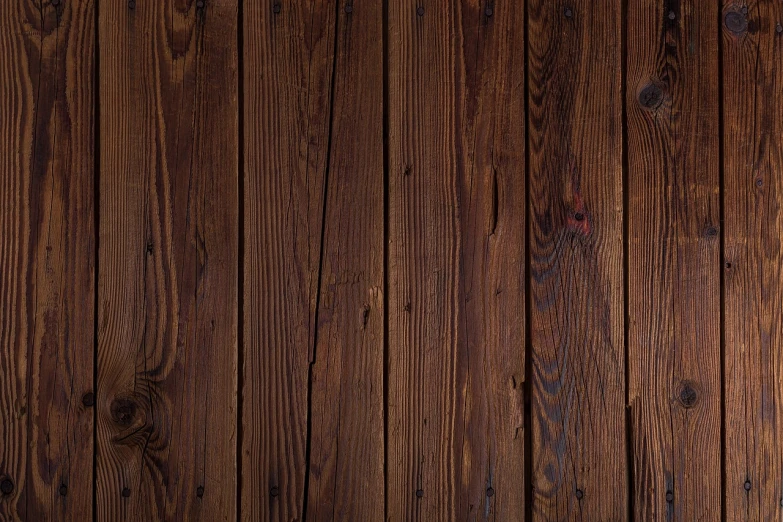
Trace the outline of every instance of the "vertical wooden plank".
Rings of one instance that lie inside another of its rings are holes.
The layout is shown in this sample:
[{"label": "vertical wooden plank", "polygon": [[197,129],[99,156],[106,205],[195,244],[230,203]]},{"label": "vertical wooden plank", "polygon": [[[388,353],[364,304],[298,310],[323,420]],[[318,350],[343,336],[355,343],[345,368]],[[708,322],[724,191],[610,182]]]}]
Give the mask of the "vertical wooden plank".
[{"label": "vertical wooden plank", "polygon": [[238,220],[237,0],[102,2],[99,10],[101,183],[100,190],[97,517],[102,520],[228,520],[236,517],[236,403]]},{"label": "vertical wooden plank", "polygon": [[384,246],[383,35],[383,0],[364,0],[359,2],[340,3],[337,13],[336,38],[330,136],[320,293],[317,315],[317,338],[312,368],[311,445],[307,519],[312,520],[384,520],[384,514]]},{"label": "vertical wooden plank", "polygon": [[93,420],[92,401],[94,350],[93,346],[95,246],[93,181],[94,105],[94,3],[88,0],[58,2],[26,0],[0,3],[0,221],[0,444],[0,520],[90,520],[92,509]]},{"label": "vertical wooden plank", "polygon": [[619,0],[560,2],[529,0],[529,35],[530,257],[532,369],[531,400],[533,463],[533,512],[535,520],[623,520],[627,518],[627,467],[625,445],[625,387],[623,241],[622,5]]},{"label": "vertical wooden plank", "polygon": [[309,405],[308,385],[315,333],[315,312],[317,304],[324,204],[324,183],[329,143],[330,88],[333,68],[336,1],[295,0],[288,2],[243,2],[244,177],[244,330],[242,410],[242,463],[241,520],[251,522],[270,520],[302,520],[304,507]]},{"label": "vertical wooden plank", "polygon": [[525,261],[524,6],[521,2],[501,1],[415,2],[389,2],[389,203],[388,520],[435,520],[474,519],[523,520],[525,512],[524,473],[524,311]]},{"label": "vertical wooden plank", "polygon": [[726,486],[724,497],[727,508],[726,520],[771,520],[779,518],[783,493],[783,458],[780,454],[783,426],[780,416],[783,398],[780,382],[783,371],[781,320],[781,281],[783,222],[781,207],[783,203],[783,150],[780,139],[783,128],[780,102],[783,86],[783,11],[779,2],[768,1],[736,2],[726,0],[722,9],[723,65],[724,213],[725,249],[724,266],[725,288]]},{"label": "vertical wooden plank", "polygon": [[718,4],[691,0],[650,1],[630,0],[628,7],[627,96],[629,184],[628,219],[629,241],[629,327],[630,403],[633,435],[635,515],[637,520],[665,519],[679,521],[720,520],[721,512],[720,241],[719,219]]}]

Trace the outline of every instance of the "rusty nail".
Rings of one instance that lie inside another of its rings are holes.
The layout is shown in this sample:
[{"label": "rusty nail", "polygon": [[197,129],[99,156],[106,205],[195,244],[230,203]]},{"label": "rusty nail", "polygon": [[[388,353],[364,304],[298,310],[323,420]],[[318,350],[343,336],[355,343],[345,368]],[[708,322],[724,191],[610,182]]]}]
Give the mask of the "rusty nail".
[{"label": "rusty nail", "polygon": [[12,480],[8,478],[4,478],[0,483],[0,490],[4,495],[8,495],[12,493],[14,489],[14,484]]},{"label": "rusty nail", "polygon": [[275,14],[279,14],[281,11],[281,6],[279,3],[275,3],[273,6],[273,13]]},{"label": "rusty nail", "polygon": [[744,32],[747,27],[747,21],[746,17],[742,14],[738,12],[734,11],[730,11],[724,16],[724,21],[726,26],[731,32],[736,33],[740,33]]},{"label": "rusty nail", "polygon": [[581,500],[584,496],[584,492],[580,489],[577,489],[575,493],[576,497],[576,498]]},{"label": "rusty nail", "polygon": [[83,396],[82,401],[83,405],[86,407],[92,407],[94,404],[95,397],[93,392],[88,392]]},{"label": "rusty nail", "polygon": [[490,497],[494,496],[495,492],[493,488],[491,487],[489,487],[486,492],[487,496]]},{"label": "rusty nail", "polygon": [[423,16],[425,11],[423,6],[419,6],[416,10],[417,15],[421,17],[422,16]]},{"label": "rusty nail", "polygon": [[672,491],[667,491],[665,496],[667,503],[671,503],[673,500],[673,495]]},{"label": "rusty nail", "polygon": [[417,489],[415,493],[417,498],[422,498],[424,494],[424,491],[421,489]]},{"label": "rusty nail", "polygon": [[351,4],[347,4],[349,5],[346,5],[344,10],[346,14],[351,14],[353,9]]},{"label": "rusty nail", "polygon": [[59,494],[62,496],[66,496],[68,488],[67,487],[65,484],[62,484],[59,488]]},{"label": "rusty nail", "polygon": [[659,86],[652,82],[643,88],[638,97],[640,105],[648,109],[654,109],[661,105],[663,98],[663,93]]},{"label": "rusty nail", "polygon": [[751,487],[751,483],[750,480],[746,480],[744,484],[744,488],[746,491],[750,491]]},{"label": "rusty nail", "polygon": [[130,497],[131,493],[131,491],[128,487],[124,487],[122,491],[122,496],[126,498]]},{"label": "rusty nail", "polygon": [[572,9],[569,7],[565,7],[564,10],[564,16],[567,18],[571,18],[573,15]]},{"label": "rusty nail", "polygon": [[202,498],[204,494],[204,488],[203,486],[199,486],[197,489],[197,496],[198,498]]}]

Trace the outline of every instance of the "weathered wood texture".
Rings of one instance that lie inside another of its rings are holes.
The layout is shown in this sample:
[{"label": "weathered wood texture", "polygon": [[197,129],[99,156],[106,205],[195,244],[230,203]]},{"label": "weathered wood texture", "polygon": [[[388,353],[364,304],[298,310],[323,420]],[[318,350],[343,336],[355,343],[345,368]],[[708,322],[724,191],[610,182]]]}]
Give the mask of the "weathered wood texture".
[{"label": "weathered wood texture", "polygon": [[780,453],[783,435],[781,375],[783,371],[783,339],[781,331],[781,296],[783,292],[783,256],[780,248],[783,235],[783,182],[782,113],[779,101],[783,95],[783,61],[783,10],[778,2],[761,1],[749,3],[724,2],[722,13],[724,150],[725,316],[726,481],[724,494],[727,521],[776,520],[780,515],[783,486],[783,458]]},{"label": "weathered wood texture", "polygon": [[307,505],[307,520],[384,520],[384,514],[384,228],[384,161],[383,122],[383,39],[383,1],[366,0],[338,10],[337,21],[329,153],[320,280],[311,386],[311,440]]},{"label": "weathered wood texture", "polygon": [[94,98],[93,88],[95,27],[93,1],[81,0],[54,4],[20,0],[0,3],[0,227],[0,520],[88,520],[92,513],[93,409],[81,401],[93,388],[93,353],[95,246],[93,182]]},{"label": "weathered wood texture", "polygon": [[137,0],[125,2],[102,2],[99,7],[100,161],[99,322],[97,420],[97,516],[99,520],[232,520],[236,518],[238,231],[238,125],[237,0],[218,0],[203,2]]},{"label": "weathered wood texture", "polygon": [[388,2],[389,190],[389,291],[387,516],[389,520],[523,520],[525,512],[524,467],[524,316],[525,257],[524,6],[521,2],[502,1],[491,3],[465,0],[454,2]]},{"label": "weathered wood texture", "polygon": [[302,519],[304,509],[308,451],[309,379],[316,329],[315,325],[325,198],[325,175],[328,156],[332,69],[334,65],[336,14],[336,2],[298,0],[274,5],[264,2],[243,2],[244,166],[244,326],[242,410],[242,465],[241,518],[245,521]]},{"label": "weathered wood texture", "polygon": [[629,265],[629,405],[632,422],[635,519],[639,520],[720,520],[721,508],[720,222],[719,159],[718,8],[714,2],[629,0],[627,18],[628,217]]},{"label": "weathered wood texture", "polygon": [[532,468],[533,520],[624,520],[627,516],[627,479],[626,475],[623,227],[622,16],[620,0],[566,2],[528,1],[529,55],[530,239],[531,363]]}]

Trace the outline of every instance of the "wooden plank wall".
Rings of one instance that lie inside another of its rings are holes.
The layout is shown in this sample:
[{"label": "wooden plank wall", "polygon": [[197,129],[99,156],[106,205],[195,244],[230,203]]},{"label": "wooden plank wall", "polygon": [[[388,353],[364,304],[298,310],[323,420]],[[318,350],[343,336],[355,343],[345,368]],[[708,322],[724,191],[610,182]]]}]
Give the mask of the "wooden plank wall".
[{"label": "wooden plank wall", "polygon": [[771,520],[781,516],[781,356],[781,131],[783,10],[777,0],[556,0],[400,0],[9,0],[0,9],[0,521],[77,520],[520,520]]}]

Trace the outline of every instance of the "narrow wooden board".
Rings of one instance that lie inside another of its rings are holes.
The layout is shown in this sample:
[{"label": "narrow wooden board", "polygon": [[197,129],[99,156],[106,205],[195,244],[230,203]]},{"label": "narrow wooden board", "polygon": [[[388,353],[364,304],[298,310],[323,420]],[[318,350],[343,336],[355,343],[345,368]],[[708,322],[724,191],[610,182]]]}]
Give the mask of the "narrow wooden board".
[{"label": "narrow wooden board", "polygon": [[388,29],[389,59],[389,291],[387,516],[389,520],[524,520],[525,511],[524,470],[525,286],[525,209],[524,4],[515,1],[405,2],[389,2]]},{"label": "narrow wooden board", "polygon": [[724,497],[727,521],[776,520],[780,515],[783,486],[783,456],[779,453],[783,439],[783,421],[780,417],[783,395],[780,383],[783,372],[783,333],[781,329],[781,297],[783,293],[783,253],[780,248],[783,235],[783,158],[781,108],[778,102],[783,96],[783,13],[779,2],[765,1],[743,3],[726,1],[722,9],[723,61],[724,219],[725,243],[724,266],[725,288],[725,323],[726,477]]},{"label": "narrow wooden board", "polygon": [[627,96],[629,184],[628,210],[629,318],[629,404],[632,423],[635,520],[721,520],[721,451],[720,238],[718,38],[718,6],[713,2],[686,0],[667,2],[630,0],[627,9]]},{"label": "narrow wooden board", "polygon": [[622,5],[619,0],[563,2],[528,1],[529,65],[530,227],[531,351],[532,485],[533,520],[627,520],[627,476],[625,418],[625,391],[623,226]]},{"label": "narrow wooden board", "polygon": [[99,10],[100,154],[99,339],[98,366],[97,517],[101,520],[230,520],[236,518],[238,199],[238,97],[237,0],[196,2],[131,0],[101,3]]},{"label": "narrow wooden board", "polygon": [[88,520],[92,514],[93,412],[91,399],[83,400],[93,390],[95,237],[93,183],[95,29],[93,1],[73,0],[55,5],[27,0],[0,4],[0,197],[0,409],[0,520]]},{"label": "narrow wooden board", "polygon": [[241,461],[241,520],[251,522],[274,520],[302,520],[305,500],[305,478],[307,474],[309,400],[308,387],[314,340],[325,198],[324,181],[328,155],[332,70],[334,63],[336,1],[320,2],[300,0],[288,2],[243,2],[244,180],[244,225],[243,290],[244,322]]},{"label": "narrow wooden board", "polygon": [[384,228],[383,59],[383,0],[366,0],[341,5],[337,13],[336,48],[326,200],[320,294],[317,312],[317,335],[312,370],[311,440],[307,505],[307,520],[384,520],[384,514]]}]

